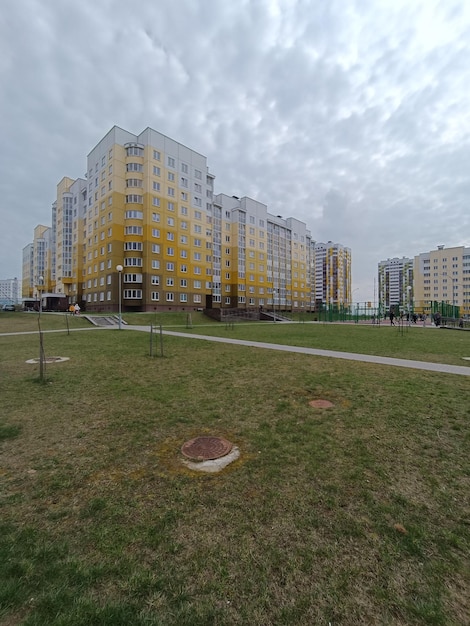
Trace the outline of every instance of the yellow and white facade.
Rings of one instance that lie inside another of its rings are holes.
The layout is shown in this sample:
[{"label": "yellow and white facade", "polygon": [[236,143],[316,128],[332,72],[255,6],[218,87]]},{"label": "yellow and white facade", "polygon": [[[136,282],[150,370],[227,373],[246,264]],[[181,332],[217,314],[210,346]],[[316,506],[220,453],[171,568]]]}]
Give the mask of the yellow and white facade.
[{"label": "yellow and white facade", "polygon": [[446,248],[438,245],[437,249],[414,256],[414,299],[417,307],[422,308],[424,313],[431,313],[433,302],[441,302],[459,307],[461,315],[470,317],[470,248],[462,246]]},{"label": "yellow and white facade", "polygon": [[[266,205],[247,197],[239,198],[222,194],[214,196],[214,176],[208,169],[206,157],[150,128],[137,135],[114,126],[89,154],[85,178],[63,178],[57,186],[56,199],[52,206],[51,248],[48,263],[48,288],[66,296],[68,303],[79,302],[82,309],[94,312],[117,312],[121,303],[122,311],[188,310],[223,307],[238,308],[278,308],[284,310],[310,310],[316,289],[316,264],[311,234],[304,222],[270,214]],[[327,272],[321,274],[321,290],[329,302],[346,302],[350,296],[351,274],[350,250],[334,243],[328,253]]]},{"label": "yellow and white facade", "polygon": [[350,305],[352,300],[351,279],[351,249],[340,244],[330,241],[326,243],[311,241],[311,270],[312,300],[313,306],[317,309],[324,305],[333,306]]}]

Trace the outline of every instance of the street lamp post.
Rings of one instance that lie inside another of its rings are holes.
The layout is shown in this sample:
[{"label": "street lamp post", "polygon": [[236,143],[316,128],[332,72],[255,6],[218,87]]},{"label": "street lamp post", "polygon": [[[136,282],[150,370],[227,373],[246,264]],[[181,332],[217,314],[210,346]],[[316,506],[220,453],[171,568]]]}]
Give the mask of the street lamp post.
[{"label": "street lamp post", "polygon": [[42,299],[43,288],[44,282],[44,276],[38,276],[38,288],[40,301],[39,302],[38,322],[39,336],[39,360],[40,376],[40,380],[43,381],[44,379],[44,362],[45,364],[43,341],[43,334],[41,328]]},{"label": "street lamp post", "polygon": [[38,288],[40,301],[39,302],[39,314],[43,313],[42,312],[42,296],[44,280],[44,276],[39,276],[38,279]]},{"label": "street lamp post", "polygon": [[[359,290],[359,287],[356,288],[351,291],[351,304],[353,307],[354,303],[354,293]],[[355,323],[358,323],[359,319],[359,303],[356,303],[356,318]]]},{"label": "street lamp post", "polygon": [[118,306],[119,316],[118,314],[119,330],[123,329],[122,328],[122,297],[121,293],[122,289],[122,276],[123,266],[119,264],[119,265],[116,266],[116,271],[117,269],[119,279],[118,284]]},{"label": "street lamp post", "polygon": [[407,291],[408,299],[407,297],[408,303],[407,301],[408,311],[408,326],[412,325],[411,324],[411,292],[412,288],[409,284],[407,287]]}]

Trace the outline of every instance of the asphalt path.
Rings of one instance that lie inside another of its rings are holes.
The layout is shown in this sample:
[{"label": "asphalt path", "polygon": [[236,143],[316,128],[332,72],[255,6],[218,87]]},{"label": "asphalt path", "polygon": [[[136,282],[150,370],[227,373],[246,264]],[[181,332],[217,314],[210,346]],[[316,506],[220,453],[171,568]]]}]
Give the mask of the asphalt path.
[{"label": "asphalt path", "polygon": [[[363,362],[411,369],[466,376],[470,376],[470,366],[461,366],[412,360],[400,359],[396,358],[328,350],[245,340],[226,337],[219,337],[165,330],[161,330],[164,335],[221,343],[286,352]],[[86,328],[70,329],[70,332],[108,330],[119,330],[117,326],[101,327],[92,327]],[[130,330],[150,333],[150,326],[126,325],[121,330]],[[13,333],[2,333],[0,336],[6,336],[32,334],[37,334],[38,330]],[[67,332],[63,330],[43,331],[47,333]]]}]

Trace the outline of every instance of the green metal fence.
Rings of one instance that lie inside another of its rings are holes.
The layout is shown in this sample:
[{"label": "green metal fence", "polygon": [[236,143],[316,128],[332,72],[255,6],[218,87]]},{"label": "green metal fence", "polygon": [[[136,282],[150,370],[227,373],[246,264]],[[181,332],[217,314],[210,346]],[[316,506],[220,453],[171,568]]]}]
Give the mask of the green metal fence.
[{"label": "green metal fence", "polygon": [[451,320],[460,320],[460,307],[443,301],[432,301],[420,302],[416,301],[409,304],[396,304],[386,308],[382,303],[362,302],[357,302],[350,305],[323,304],[311,312],[305,314],[305,318],[313,321],[328,322],[361,323],[379,324],[389,320],[391,310],[396,318],[417,318],[421,320],[424,314],[428,318],[433,318],[435,313],[439,313],[442,319]]}]

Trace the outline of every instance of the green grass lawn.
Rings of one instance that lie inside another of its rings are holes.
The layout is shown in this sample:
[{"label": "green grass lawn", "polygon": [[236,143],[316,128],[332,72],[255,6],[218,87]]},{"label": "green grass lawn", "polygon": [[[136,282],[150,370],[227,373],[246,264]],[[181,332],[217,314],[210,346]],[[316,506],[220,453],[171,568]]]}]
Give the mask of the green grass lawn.
[{"label": "green grass lawn", "polygon": [[402,330],[394,327],[365,325],[331,324],[285,324],[261,323],[249,324],[239,323],[232,326],[219,325],[195,326],[191,329],[182,328],[178,330],[201,334],[233,337],[241,339],[338,351],[351,352],[433,362],[470,366],[470,361],[465,361],[462,357],[470,357],[470,332],[451,330],[405,326]]},{"label": "green grass lawn", "polygon": [[[38,366],[24,362],[38,355],[38,335],[0,336],[0,473],[1,495],[0,550],[0,624],[64,626],[87,625],[312,625],[461,625],[469,623],[470,549],[469,447],[470,389],[468,378],[164,336],[164,358],[150,358],[147,333],[117,331],[65,332],[44,335],[45,356],[68,356],[70,361],[46,365],[45,382],[38,381]],[[403,337],[389,328],[270,324],[217,329],[231,336],[359,352],[388,350],[391,357],[424,352],[422,359],[462,364],[469,334],[416,328]],[[219,474],[210,475],[189,471],[181,462],[180,448],[186,440],[205,433],[225,437],[240,447],[241,457]],[[0,332],[26,318],[28,313],[0,317]],[[335,406],[323,410],[310,407],[310,400],[329,399]],[[217,332],[192,315],[192,331]],[[42,315],[42,326],[54,325],[53,316]],[[82,325],[84,320],[71,317],[71,324]]]}]

